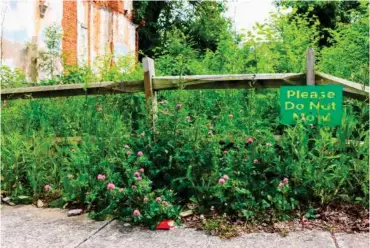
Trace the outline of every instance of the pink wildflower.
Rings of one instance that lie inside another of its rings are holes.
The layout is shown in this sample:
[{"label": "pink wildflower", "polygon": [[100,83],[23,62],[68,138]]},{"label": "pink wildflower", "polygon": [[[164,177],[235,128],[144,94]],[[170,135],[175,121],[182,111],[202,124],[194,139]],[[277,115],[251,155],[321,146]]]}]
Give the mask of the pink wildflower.
[{"label": "pink wildflower", "polygon": [[138,151],[140,152],[137,152],[137,156],[139,157],[143,156],[143,152],[142,151]]},{"label": "pink wildflower", "polygon": [[161,202],[162,201],[161,197],[157,197],[156,200],[157,202]]},{"label": "pink wildflower", "polygon": [[146,202],[149,200],[148,197],[144,197],[143,201]]},{"label": "pink wildflower", "polygon": [[102,174],[98,174],[97,179],[99,180],[103,180],[107,177],[106,176]]},{"label": "pink wildflower", "polygon": [[224,153],[222,154],[227,154],[229,152],[226,150],[222,152]]},{"label": "pink wildflower", "polygon": [[138,176],[140,177],[137,177],[137,180],[140,181],[142,180],[142,177]]},{"label": "pink wildflower", "polygon": [[253,142],[253,138],[251,137],[249,137],[247,141],[248,144],[252,144]]},{"label": "pink wildflower", "polygon": [[285,184],[288,184],[289,182],[288,178],[284,178],[282,182]]},{"label": "pink wildflower", "polygon": [[142,173],[144,173],[145,169],[144,171],[144,168],[140,168],[139,172],[140,171]]},{"label": "pink wildflower", "polygon": [[230,114],[227,116],[231,119],[234,117],[232,116],[234,115]]},{"label": "pink wildflower", "polygon": [[134,173],[135,177],[139,177],[140,175],[140,173],[138,172],[136,172]]},{"label": "pink wildflower", "polygon": [[259,162],[258,159],[254,159],[253,163],[256,164],[260,163]]},{"label": "pink wildflower", "polygon": [[51,186],[48,184],[44,186],[44,190],[47,191],[51,190]]},{"label": "pink wildflower", "polygon": [[139,210],[135,209],[133,212],[134,217],[135,216],[137,216],[141,215]]},{"label": "pink wildflower", "polygon": [[225,183],[225,179],[224,178],[220,178],[218,182],[220,184],[224,184]]},{"label": "pink wildflower", "polygon": [[280,182],[279,187],[281,189],[285,186],[283,182]]},{"label": "pink wildflower", "polygon": [[114,190],[115,189],[115,185],[113,183],[109,183],[107,186],[107,189],[110,190]]},{"label": "pink wildflower", "polygon": [[163,203],[166,207],[167,206],[170,204],[166,201],[163,201]]},{"label": "pink wildflower", "polygon": [[223,179],[228,180],[229,178],[229,176],[225,174],[224,176],[223,174]]},{"label": "pink wildflower", "polygon": [[120,192],[122,193],[124,190],[123,188],[120,188],[119,191]]}]

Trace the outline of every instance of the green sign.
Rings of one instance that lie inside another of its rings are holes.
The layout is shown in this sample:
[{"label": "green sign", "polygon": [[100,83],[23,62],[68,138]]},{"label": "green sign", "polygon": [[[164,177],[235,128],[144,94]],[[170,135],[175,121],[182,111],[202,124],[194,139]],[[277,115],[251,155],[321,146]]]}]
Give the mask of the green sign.
[{"label": "green sign", "polygon": [[280,93],[281,123],[286,124],[293,124],[297,123],[297,120],[303,121],[308,124],[312,124],[326,126],[337,126],[341,124],[342,110],[342,99],[343,85],[321,85],[319,86],[282,86],[280,89]]}]

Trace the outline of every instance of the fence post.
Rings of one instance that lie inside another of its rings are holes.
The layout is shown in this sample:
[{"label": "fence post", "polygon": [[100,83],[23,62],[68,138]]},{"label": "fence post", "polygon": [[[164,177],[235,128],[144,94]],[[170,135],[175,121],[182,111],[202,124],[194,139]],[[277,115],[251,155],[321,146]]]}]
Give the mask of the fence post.
[{"label": "fence post", "polygon": [[155,132],[155,121],[157,118],[157,108],[158,110],[157,103],[157,93],[153,90],[153,86],[152,79],[155,75],[154,62],[154,60],[148,57],[144,57],[142,63],[143,63],[144,73],[144,90],[145,94],[146,102],[149,103],[151,108],[152,113],[153,128]]},{"label": "fence post", "polygon": [[313,48],[309,48],[306,55],[306,84],[309,85],[315,85],[315,70],[314,72],[315,60],[314,52]]}]

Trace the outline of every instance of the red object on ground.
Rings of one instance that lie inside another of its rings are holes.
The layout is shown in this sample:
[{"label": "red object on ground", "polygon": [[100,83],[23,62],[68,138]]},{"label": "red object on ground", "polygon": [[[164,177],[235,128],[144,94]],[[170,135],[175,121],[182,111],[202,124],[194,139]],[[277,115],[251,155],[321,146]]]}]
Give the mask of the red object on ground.
[{"label": "red object on ground", "polygon": [[173,228],[173,220],[165,220],[161,221],[157,226],[156,229],[161,230],[170,230],[171,228],[172,226]]}]

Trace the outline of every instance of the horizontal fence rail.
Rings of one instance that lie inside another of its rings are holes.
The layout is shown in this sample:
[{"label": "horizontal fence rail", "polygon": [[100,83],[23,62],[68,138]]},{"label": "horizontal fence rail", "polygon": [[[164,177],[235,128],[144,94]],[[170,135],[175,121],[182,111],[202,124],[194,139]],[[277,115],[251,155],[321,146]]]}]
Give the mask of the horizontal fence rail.
[{"label": "horizontal fence rail", "polygon": [[[152,91],[184,89],[185,90],[210,89],[247,89],[254,88],[258,89],[265,88],[278,88],[281,86],[306,85],[306,74],[302,73],[281,73],[277,74],[246,74],[224,75],[214,75],[176,76],[172,76],[152,77]],[[110,82],[103,82],[83,84],[68,84],[49,86],[42,86],[1,89],[1,96],[3,100],[37,98],[45,98],[62,97],[84,95],[93,95],[116,94],[145,92],[144,80],[138,80],[136,81]],[[316,85],[339,84],[343,85],[344,95],[353,98],[361,100],[367,99],[369,95],[369,87],[364,85],[323,73],[319,72],[315,72],[315,77]]]}]

